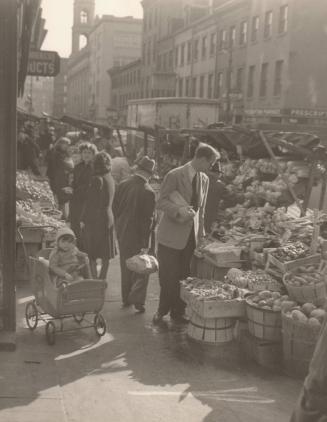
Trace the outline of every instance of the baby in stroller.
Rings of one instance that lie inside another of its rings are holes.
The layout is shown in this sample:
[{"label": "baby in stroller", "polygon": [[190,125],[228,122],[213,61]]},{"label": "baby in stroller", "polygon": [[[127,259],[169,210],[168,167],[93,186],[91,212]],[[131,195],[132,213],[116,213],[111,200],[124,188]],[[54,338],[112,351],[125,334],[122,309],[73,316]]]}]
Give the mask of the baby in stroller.
[{"label": "baby in stroller", "polygon": [[51,277],[56,287],[65,286],[72,282],[91,278],[88,256],[76,247],[76,237],[73,231],[70,228],[66,227],[58,230],[56,237],[56,246],[51,252],[49,258],[49,268]]}]

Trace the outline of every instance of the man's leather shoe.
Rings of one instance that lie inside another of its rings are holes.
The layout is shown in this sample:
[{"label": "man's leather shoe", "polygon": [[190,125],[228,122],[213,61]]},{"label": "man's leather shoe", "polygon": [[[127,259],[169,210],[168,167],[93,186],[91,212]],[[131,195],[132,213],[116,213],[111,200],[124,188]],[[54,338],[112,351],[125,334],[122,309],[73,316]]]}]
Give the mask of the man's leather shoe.
[{"label": "man's leather shoe", "polygon": [[145,312],[145,308],[144,305],[134,305],[135,310],[139,313],[143,313]]},{"label": "man's leather shoe", "polygon": [[155,313],[152,320],[153,324],[159,324],[163,322],[163,315],[162,315],[157,312],[158,313]]},{"label": "man's leather shoe", "polygon": [[132,305],[129,303],[124,302],[123,304],[122,302],[121,308],[124,309],[128,308]]},{"label": "man's leather shoe", "polygon": [[182,316],[177,316],[171,317],[171,319],[174,323],[179,324],[187,324],[189,323],[189,319],[184,315],[180,315]]}]

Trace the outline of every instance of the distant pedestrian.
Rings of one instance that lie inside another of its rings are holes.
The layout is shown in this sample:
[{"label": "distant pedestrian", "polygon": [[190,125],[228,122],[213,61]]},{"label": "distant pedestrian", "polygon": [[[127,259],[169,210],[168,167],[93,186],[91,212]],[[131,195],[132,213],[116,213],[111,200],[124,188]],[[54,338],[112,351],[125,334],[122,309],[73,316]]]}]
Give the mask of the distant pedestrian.
[{"label": "distant pedestrian", "polygon": [[[94,169],[89,188],[87,191],[84,205],[81,217],[81,225],[84,249],[89,255],[91,271],[94,278],[106,279],[109,266],[110,259],[115,257],[116,252],[113,233],[114,221],[112,209],[112,203],[114,198],[115,188],[115,184],[111,174],[111,160],[109,155],[104,151],[97,153],[94,159],[93,169]],[[101,259],[101,267],[99,275],[97,271],[96,259]]]},{"label": "distant pedestrian", "polygon": [[152,175],[155,167],[155,161],[145,155],[139,162],[135,170],[135,174],[118,185],[114,201],[113,209],[115,218],[115,225],[119,246],[120,257],[122,297],[123,307],[128,307],[131,303],[129,297],[134,283],[141,278],[143,287],[140,295],[133,303],[137,311],[144,312],[148,276],[142,276],[129,270],[126,265],[126,260],[142,252],[148,252],[150,245],[150,238],[154,223],[155,201],[155,194],[148,182]]},{"label": "distant pedestrian", "polygon": [[26,122],[24,125],[23,132],[20,136],[19,142],[20,168],[24,170],[31,170],[34,175],[40,176],[39,160],[40,156],[40,150],[38,144],[36,143],[35,136],[34,127],[32,123]]},{"label": "distant pedestrian", "polygon": [[49,179],[50,188],[51,188],[58,203],[58,207],[62,211],[64,219],[67,219],[69,214],[69,203],[72,193],[72,189],[71,184],[72,184],[74,164],[70,152],[70,146],[71,142],[68,138],[62,137],[57,140],[53,149],[49,151],[47,158],[47,176]]},{"label": "distant pedestrian", "polygon": [[80,249],[84,248],[81,236],[80,224],[82,211],[85,204],[87,194],[91,181],[93,173],[93,162],[98,149],[92,143],[84,142],[79,147],[79,152],[82,160],[74,168],[72,186],[72,195],[70,201],[70,218],[71,228],[75,233],[77,241],[77,245]]},{"label": "distant pedestrian", "polygon": [[190,265],[195,247],[201,242],[205,234],[204,225],[204,217],[208,188],[208,177],[205,173],[212,167],[220,156],[214,148],[205,144],[200,144],[196,150],[194,158],[183,166],[171,170],[166,176],[162,184],[157,207],[163,214],[158,227],[158,250],[160,293],[160,298],[158,310],[153,319],[154,324],[161,322],[164,316],[169,313],[173,322],[182,323],[188,322],[184,314],[186,304],[181,300],[179,282],[190,275]]}]

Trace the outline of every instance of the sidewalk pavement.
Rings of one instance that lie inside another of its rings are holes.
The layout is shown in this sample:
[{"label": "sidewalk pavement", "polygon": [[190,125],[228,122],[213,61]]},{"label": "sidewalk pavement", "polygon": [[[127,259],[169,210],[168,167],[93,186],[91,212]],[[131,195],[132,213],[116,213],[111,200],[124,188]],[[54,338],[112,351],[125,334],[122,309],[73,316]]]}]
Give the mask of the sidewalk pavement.
[{"label": "sidewalk pavement", "polygon": [[[261,370],[257,367],[247,366],[236,359],[230,349],[219,352],[214,348],[214,355],[209,356],[200,345],[186,340],[185,329],[169,325],[167,329],[158,329],[150,323],[157,306],[158,284],[156,280],[150,280],[145,314],[135,314],[133,309],[120,309],[120,283],[118,259],[114,259],[109,270],[108,281],[109,286],[103,313],[109,325],[109,332],[99,340],[92,329],[81,330],[58,335],[54,346],[47,345],[42,324],[33,333],[27,329],[24,320],[25,304],[32,299],[28,284],[17,286],[17,347],[14,352],[0,351],[0,422],[132,422],[136,421],[145,422],[225,422],[284,422],[288,421],[301,386],[300,382],[281,375]],[[65,321],[65,327],[76,326],[74,322]]]}]

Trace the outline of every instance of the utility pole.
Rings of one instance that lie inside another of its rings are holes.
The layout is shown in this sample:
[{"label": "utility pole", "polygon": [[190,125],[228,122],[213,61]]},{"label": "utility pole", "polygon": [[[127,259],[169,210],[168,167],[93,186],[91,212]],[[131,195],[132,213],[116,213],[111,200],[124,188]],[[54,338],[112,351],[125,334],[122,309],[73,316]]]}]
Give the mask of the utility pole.
[{"label": "utility pole", "polygon": [[15,219],[16,211],[15,207],[16,153],[16,113],[17,91],[17,2],[10,0],[0,0],[0,93],[0,210],[0,267],[2,275],[0,282],[3,288],[0,294],[0,320],[2,319],[4,331],[15,331],[16,322],[15,317],[15,242],[16,224]]}]

